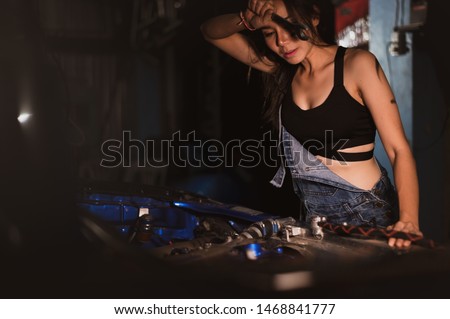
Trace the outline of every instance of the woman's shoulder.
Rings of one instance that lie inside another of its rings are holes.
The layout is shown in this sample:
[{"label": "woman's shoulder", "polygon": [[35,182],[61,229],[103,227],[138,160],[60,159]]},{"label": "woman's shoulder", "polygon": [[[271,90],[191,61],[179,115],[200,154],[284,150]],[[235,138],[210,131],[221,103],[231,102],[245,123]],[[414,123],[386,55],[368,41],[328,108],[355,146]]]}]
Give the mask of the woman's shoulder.
[{"label": "woman's shoulder", "polygon": [[375,55],[367,49],[359,48],[347,48],[344,59],[345,68],[348,72],[355,73],[355,72],[359,74],[368,72],[375,71],[379,68],[379,64],[377,59]]}]

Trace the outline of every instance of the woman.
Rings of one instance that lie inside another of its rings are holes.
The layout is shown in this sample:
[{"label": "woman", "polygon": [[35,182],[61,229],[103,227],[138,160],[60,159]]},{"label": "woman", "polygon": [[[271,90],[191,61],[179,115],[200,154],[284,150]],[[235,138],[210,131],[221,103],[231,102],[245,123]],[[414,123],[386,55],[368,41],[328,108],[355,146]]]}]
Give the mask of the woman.
[{"label": "woman", "polygon": [[[320,8],[318,0],[250,0],[246,9],[237,14],[227,14],[215,17],[205,22],[201,28],[205,39],[239,61],[265,73],[265,90],[267,94],[266,113],[269,120],[277,126],[287,165],[290,169],[295,190],[306,207],[308,219],[315,215],[325,216],[330,223],[367,224],[422,235],[419,229],[418,206],[418,183],[414,159],[403,129],[395,98],[384,74],[374,55],[366,50],[342,47],[324,42],[320,34]],[[393,168],[396,190],[392,185],[384,169],[373,155],[375,134],[377,130]],[[391,237],[387,244],[400,248],[410,247],[411,241]],[[284,178],[284,165],[271,182],[279,188]]]}]

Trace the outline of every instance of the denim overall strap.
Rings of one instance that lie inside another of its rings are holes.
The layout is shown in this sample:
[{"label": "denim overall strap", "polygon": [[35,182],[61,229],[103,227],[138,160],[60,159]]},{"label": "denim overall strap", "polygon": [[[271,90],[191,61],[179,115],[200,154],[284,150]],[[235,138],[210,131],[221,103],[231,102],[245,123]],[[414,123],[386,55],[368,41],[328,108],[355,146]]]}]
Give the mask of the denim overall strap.
[{"label": "denim overall strap", "polygon": [[273,185],[278,188],[282,187],[285,178],[286,172],[284,164],[284,160],[282,154],[283,153],[281,149],[282,145],[282,132],[281,113],[282,105],[280,105],[279,109],[278,120],[279,124],[278,127],[279,133],[278,131],[278,136],[277,153],[281,160],[281,163],[275,175],[270,182]]}]

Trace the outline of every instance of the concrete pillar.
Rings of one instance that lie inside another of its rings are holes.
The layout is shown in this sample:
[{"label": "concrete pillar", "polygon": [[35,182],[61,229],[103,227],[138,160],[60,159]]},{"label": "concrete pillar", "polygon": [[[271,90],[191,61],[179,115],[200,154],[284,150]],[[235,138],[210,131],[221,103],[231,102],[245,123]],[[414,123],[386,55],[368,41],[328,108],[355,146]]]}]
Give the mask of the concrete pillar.
[{"label": "concrete pillar", "polygon": [[[390,83],[400,110],[401,117],[407,138],[411,146],[413,142],[413,115],[412,108],[413,104],[412,97],[412,50],[403,55],[395,56],[390,55],[389,48],[391,37],[396,21],[400,23],[402,19],[397,19],[397,10],[396,6],[399,1],[387,0],[369,0],[369,49],[378,59]],[[377,135],[377,142],[375,154],[385,168],[388,170],[390,177],[393,177],[391,166],[380,140]],[[403,10],[403,19],[404,23],[408,23],[409,19],[409,10]],[[404,0],[405,8],[410,8],[410,0]]]}]

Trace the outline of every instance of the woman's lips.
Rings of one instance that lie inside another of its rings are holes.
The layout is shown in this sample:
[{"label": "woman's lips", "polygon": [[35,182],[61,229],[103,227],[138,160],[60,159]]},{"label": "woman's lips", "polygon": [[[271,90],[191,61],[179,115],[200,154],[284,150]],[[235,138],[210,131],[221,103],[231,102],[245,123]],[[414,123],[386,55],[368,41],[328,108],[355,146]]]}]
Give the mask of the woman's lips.
[{"label": "woman's lips", "polygon": [[284,58],[289,58],[291,57],[296,53],[297,49],[293,49],[295,50],[284,52],[286,53],[283,53]]}]

